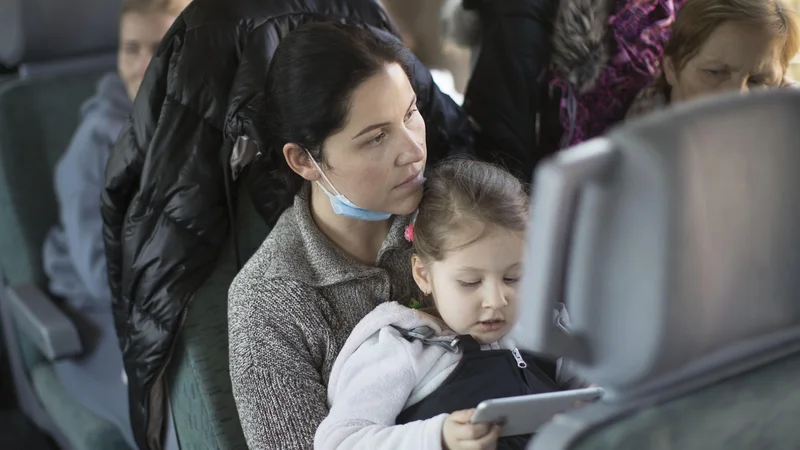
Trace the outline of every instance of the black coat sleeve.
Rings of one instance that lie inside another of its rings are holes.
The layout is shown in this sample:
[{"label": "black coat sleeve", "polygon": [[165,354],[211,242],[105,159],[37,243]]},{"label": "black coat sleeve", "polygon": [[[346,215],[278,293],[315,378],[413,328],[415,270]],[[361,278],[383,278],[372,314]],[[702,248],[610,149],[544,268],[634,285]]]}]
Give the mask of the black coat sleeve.
[{"label": "black coat sleeve", "polygon": [[212,269],[229,226],[224,193],[224,174],[220,157],[224,144],[220,125],[213,123],[194,107],[177,72],[196,66],[185,53],[184,29],[177,22],[164,39],[148,68],[135,102],[132,116],[114,147],[107,166],[101,209],[104,223],[104,239],[115,322],[128,381],[131,421],[137,444],[141,449],[160,448],[157,429],[148,430],[148,418],[154,410],[163,410],[164,404],[150,404],[166,386],[162,370],[167,364],[182,314],[195,290],[203,283]]},{"label": "black coat sleeve", "polygon": [[481,47],[465,95],[464,108],[477,125],[476,156],[483,160],[496,162],[506,167],[526,182],[530,181],[534,167],[545,155],[538,145],[536,125],[543,90],[542,75],[549,64],[552,51],[551,37],[553,20],[557,3],[552,0],[465,0],[465,8],[476,8],[480,17],[482,38]]}]

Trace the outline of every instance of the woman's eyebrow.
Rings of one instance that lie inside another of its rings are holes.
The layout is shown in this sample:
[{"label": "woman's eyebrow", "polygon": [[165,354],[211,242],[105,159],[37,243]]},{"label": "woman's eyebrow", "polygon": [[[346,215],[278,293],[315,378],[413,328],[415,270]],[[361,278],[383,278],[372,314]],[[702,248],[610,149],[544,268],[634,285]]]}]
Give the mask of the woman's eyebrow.
[{"label": "woman's eyebrow", "polygon": [[726,69],[728,69],[732,66],[724,62],[720,61],[716,59],[707,59],[705,60],[701,60],[701,63],[706,64],[721,66]]},{"label": "woman's eyebrow", "polygon": [[366,127],[353,137],[352,139],[355,139],[373,130],[381,128],[389,125],[391,124],[387,122],[383,122],[381,123],[373,124]]},{"label": "woman's eyebrow", "polygon": [[[383,123],[378,123],[367,126],[354,136],[351,139],[355,139],[373,130],[381,128],[391,124],[388,122],[381,122]],[[408,107],[406,111],[411,110],[416,103],[417,99],[416,94],[412,98],[411,102]]]}]

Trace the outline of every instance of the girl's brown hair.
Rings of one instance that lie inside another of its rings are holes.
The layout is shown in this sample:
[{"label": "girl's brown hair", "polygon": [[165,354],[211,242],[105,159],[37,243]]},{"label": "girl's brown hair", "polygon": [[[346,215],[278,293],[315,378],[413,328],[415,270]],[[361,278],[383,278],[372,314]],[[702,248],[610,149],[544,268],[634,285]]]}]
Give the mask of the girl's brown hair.
[{"label": "girl's brown hair", "polygon": [[432,171],[427,181],[414,226],[414,253],[424,261],[437,261],[442,259],[447,251],[454,249],[453,243],[447,240],[466,223],[473,222],[488,226],[495,226],[510,230],[523,232],[527,221],[529,200],[525,185],[507,171],[497,166],[484,162],[465,159],[449,159],[442,162]]},{"label": "girl's brown hair", "polygon": [[688,0],[680,8],[672,28],[671,35],[664,49],[664,57],[671,58],[676,72],[680,72],[688,61],[696,55],[712,33],[722,24],[728,22],[752,26],[771,32],[775,37],[783,40],[782,45],[781,61],[784,71],[798,52],[800,33],[797,13],[782,0]]}]

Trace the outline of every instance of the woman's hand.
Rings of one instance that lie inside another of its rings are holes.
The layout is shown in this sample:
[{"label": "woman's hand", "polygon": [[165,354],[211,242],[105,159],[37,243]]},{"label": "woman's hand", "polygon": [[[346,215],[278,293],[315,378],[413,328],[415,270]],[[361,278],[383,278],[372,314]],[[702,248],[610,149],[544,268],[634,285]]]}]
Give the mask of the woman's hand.
[{"label": "woman's hand", "polygon": [[461,410],[450,414],[445,420],[442,431],[442,441],[444,450],[491,450],[496,448],[497,440],[499,436],[500,426],[490,423],[484,423],[472,424],[470,421],[475,411],[473,408],[468,410]]}]

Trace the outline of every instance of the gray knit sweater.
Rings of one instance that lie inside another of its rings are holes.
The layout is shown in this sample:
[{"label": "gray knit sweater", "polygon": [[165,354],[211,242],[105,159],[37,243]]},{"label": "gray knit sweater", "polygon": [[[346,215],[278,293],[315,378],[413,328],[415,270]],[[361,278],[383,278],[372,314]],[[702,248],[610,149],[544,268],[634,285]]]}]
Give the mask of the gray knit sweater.
[{"label": "gray knit sweater", "polygon": [[420,295],[410,273],[410,245],[402,236],[409,219],[402,217],[396,218],[379,252],[376,267],[367,267],[356,262],[334,247],[315,226],[309,210],[308,188],[295,198],[294,206],[283,214],[266,240],[233,281],[229,293],[229,328],[230,374],[239,416],[250,449],[311,449],[317,425],[328,415],[327,384],[334,361],[355,325],[378,304],[390,300],[405,304]]}]

